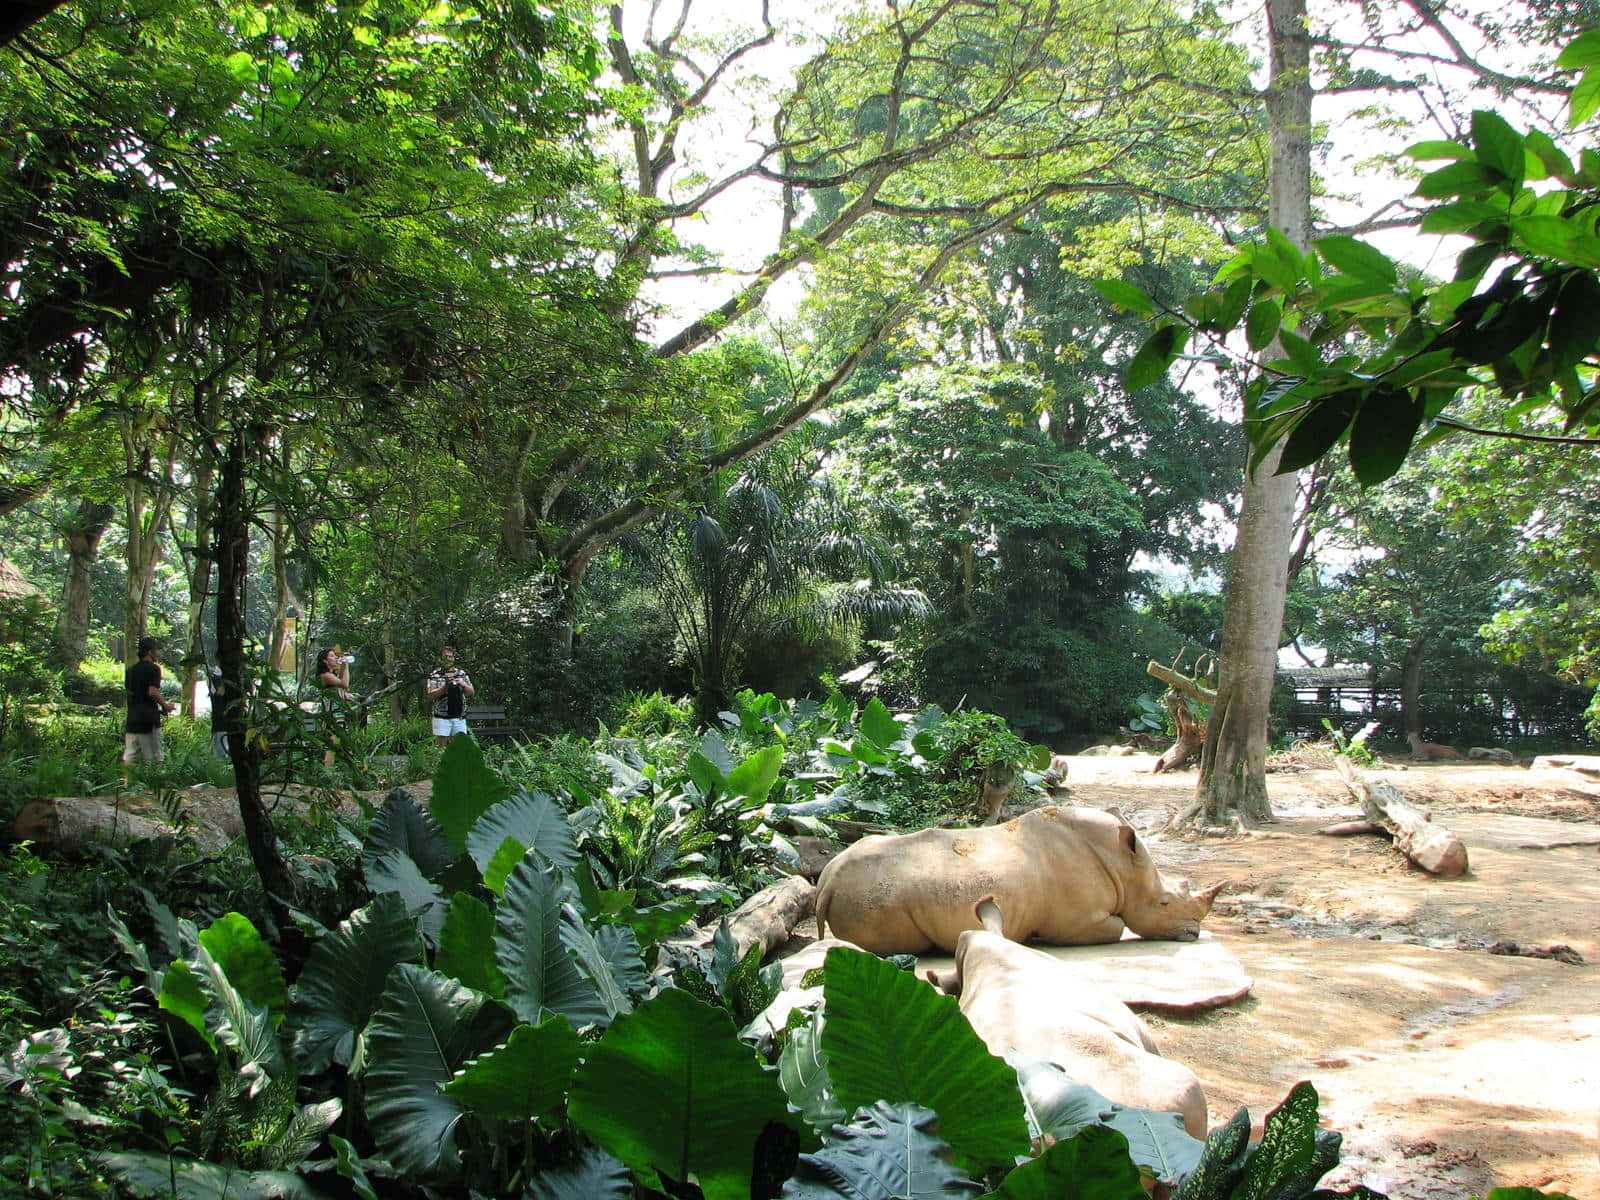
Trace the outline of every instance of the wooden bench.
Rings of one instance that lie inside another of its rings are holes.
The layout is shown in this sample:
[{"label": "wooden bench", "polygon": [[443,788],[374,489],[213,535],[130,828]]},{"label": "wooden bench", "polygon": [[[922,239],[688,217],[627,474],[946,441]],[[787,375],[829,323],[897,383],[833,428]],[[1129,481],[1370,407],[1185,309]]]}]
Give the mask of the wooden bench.
[{"label": "wooden bench", "polygon": [[523,731],[509,720],[507,707],[503,705],[468,705],[464,713],[470,732],[478,739],[487,741],[502,740],[519,740],[523,738]]}]

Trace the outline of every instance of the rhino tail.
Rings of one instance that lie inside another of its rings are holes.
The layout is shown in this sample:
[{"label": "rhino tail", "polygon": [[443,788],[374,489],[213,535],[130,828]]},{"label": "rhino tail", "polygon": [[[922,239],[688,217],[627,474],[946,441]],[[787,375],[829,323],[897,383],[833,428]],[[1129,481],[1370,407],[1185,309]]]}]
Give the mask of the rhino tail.
[{"label": "rhino tail", "polygon": [[814,905],[816,922],[819,940],[827,937],[826,925],[827,921],[827,912],[831,898],[831,889],[819,888]]}]

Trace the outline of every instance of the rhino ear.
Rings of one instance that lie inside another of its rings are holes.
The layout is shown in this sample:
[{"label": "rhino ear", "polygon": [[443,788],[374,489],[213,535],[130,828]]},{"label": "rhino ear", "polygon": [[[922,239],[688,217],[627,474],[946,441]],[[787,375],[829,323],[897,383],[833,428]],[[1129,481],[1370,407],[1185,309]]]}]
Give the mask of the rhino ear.
[{"label": "rhino ear", "polygon": [[1124,823],[1118,828],[1118,833],[1121,844],[1130,856],[1136,856],[1139,851],[1139,846],[1136,833],[1130,825]]}]

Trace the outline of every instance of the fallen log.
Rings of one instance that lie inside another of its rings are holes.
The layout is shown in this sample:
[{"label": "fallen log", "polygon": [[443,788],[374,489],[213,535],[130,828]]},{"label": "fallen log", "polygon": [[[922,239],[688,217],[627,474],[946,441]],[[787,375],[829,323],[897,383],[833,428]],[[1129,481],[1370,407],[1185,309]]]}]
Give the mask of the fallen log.
[{"label": "fallen log", "polygon": [[1377,834],[1387,835],[1389,831],[1380,823],[1368,820],[1350,820],[1323,827],[1316,830],[1317,835],[1337,837]]},{"label": "fallen log", "polygon": [[68,797],[31,801],[23,806],[12,824],[12,837],[54,852],[76,852],[95,842],[121,847],[142,839],[187,834],[204,852],[215,853],[242,833],[236,807],[228,815],[233,819],[221,827],[203,820],[174,824],[146,798],[127,798],[120,802],[96,797]]},{"label": "fallen log", "polygon": [[[807,879],[797,875],[784,877],[756,893],[726,918],[730,933],[737,947],[738,956],[741,960],[752,946],[760,946],[762,959],[788,941],[796,924],[814,912],[816,889]],[[709,946],[716,932],[716,926],[702,930],[687,941],[696,946]]]},{"label": "fallen log", "polygon": [[1439,876],[1454,877],[1464,874],[1469,867],[1466,846],[1455,833],[1431,821],[1428,814],[1408,803],[1397,788],[1385,781],[1362,778],[1344,756],[1337,756],[1334,762],[1345,783],[1362,805],[1368,820],[1381,825],[1393,835],[1395,846],[1422,869]]}]

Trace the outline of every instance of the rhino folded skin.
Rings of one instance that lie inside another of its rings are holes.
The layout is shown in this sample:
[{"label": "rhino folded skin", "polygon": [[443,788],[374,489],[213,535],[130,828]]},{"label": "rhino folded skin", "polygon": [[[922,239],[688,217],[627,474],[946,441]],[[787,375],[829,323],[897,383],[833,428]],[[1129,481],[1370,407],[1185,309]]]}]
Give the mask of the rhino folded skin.
[{"label": "rhino folded skin", "polygon": [[954,951],[961,931],[978,927],[974,906],[984,896],[993,896],[1005,913],[1009,937],[1066,946],[1120,941],[1126,928],[1147,939],[1194,941],[1221,884],[1194,894],[1184,880],[1165,881],[1133,829],[1119,816],[1083,806],[1045,806],[1001,825],[969,829],[928,829],[905,835],[878,835],[858,841],[831,861],[818,878],[817,915],[820,935],[828,932],[878,954]]}]

